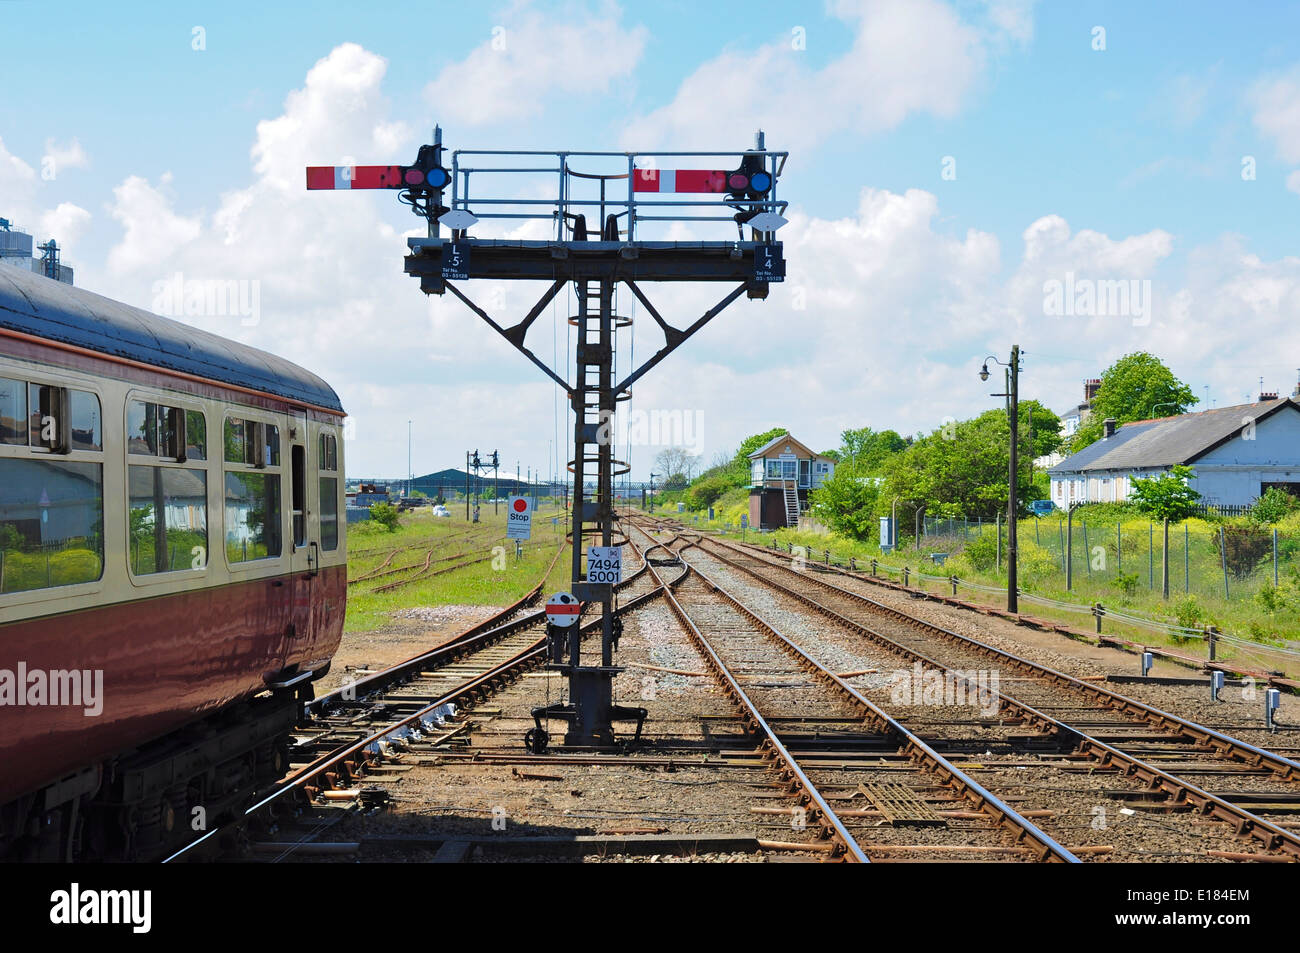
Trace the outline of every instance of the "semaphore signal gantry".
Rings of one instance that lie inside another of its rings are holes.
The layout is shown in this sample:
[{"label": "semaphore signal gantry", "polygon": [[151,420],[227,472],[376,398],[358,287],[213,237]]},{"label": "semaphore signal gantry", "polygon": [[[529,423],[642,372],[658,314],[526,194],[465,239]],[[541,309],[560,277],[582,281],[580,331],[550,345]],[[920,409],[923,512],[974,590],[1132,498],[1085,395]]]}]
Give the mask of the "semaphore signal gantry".
[{"label": "semaphore signal gantry", "polygon": [[[705,152],[624,152],[455,150],[448,161],[438,128],[433,143],[421,146],[414,165],[308,167],[308,190],[389,189],[428,223],[428,237],[409,238],[405,267],[426,294],[453,294],[567,393],[574,413],[573,499],[572,595],[583,602],[602,606],[602,640],[599,664],[584,664],[578,628],[552,630],[552,667],[564,671],[569,680],[569,702],[534,709],[537,727],[527,742],[538,753],[547,747],[546,719],[567,721],[565,745],[607,747],[614,743],[613,722],[636,720],[639,739],[647,710],[613,704],[612,679],[622,670],[613,659],[621,626],[614,616],[615,581],[595,581],[584,562],[584,537],[615,548],[627,541],[614,535],[614,478],[629,472],[628,463],[613,458],[612,432],[617,404],[631,399],[631,386],[742,295],[766,300],[771,283],[785,280],[784,248],[775,238],[788,204],[777,194],[788,153],[767,151],[761,130],[750,150]],[[571,281],[574,287],[575,381],[566,381],[527,346],[529,328]],[[720,282],[734,285],[716,304],[683,328],[666,321],[640,286],[646,282]],[[457,285],[477,279],[541,281],[549,284],[528,312],[514,324],[495,320]],[[624,286],[660,328],[664,343],[644,362],[615,379],[617,333],[633,323],[618,307],[619,286]],[[517,237],[479,237],[474,230],[486,232],[511,228]],[[717,234],[722,238],[667,238],[664,233]],[[596,491],[587,499],[583,487],[594,467]],[[677,167],[703,161],[705,168]]]}]

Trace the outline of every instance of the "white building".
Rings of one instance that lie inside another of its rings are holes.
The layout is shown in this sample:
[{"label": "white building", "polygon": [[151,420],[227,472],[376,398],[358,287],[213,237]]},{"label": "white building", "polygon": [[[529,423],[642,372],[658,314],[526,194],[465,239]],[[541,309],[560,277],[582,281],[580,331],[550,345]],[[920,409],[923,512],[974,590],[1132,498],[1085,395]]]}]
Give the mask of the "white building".
[{"label": "white building", "polygon": [[1176,464],[1192,466],[1196,473],[1191,485],[1208,505],[1248,506],[1267,489],[1276,486],[1300,497],[1300,393],[1287,399],[1261,394],[1272,399],[1165,418],[1127,423],[1117,428],[1107,420],[1103,438],[1049,469],[1052,502],[1062,509],[1073,503],[1122,502],[1128,500],[1135,479],[1160,475]]}]

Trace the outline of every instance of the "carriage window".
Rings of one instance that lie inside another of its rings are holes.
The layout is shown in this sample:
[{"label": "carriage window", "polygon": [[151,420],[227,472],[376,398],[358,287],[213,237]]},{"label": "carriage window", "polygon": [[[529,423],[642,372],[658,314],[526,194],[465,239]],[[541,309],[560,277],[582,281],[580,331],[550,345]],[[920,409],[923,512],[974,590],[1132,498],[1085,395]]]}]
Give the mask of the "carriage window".
[{"label": "carriage window", "polygon": [[102,450],[102,430],[100,404],[97,396],[86,391],[70,390],[70,449],[75,450]]},{"label": "carriage window", "polygon": [[0,457],[0,594],[12,593],[95,581],[101,578],[103,567],[103,526],[102,465],[95,463],[57,462],[43,456],[31,458]]},{"label": "carriage window", "polygon": [[207,559],[207,529],[206,520],[207,498],[206,473],[201,470],[171,467],[133,465],[128,467],[129,499],[129,556],[132,572],[137,575],[205,568]]},{"label": "carriage window", "polygon": [[280,556],[281,551],[281,527],[280,474],[260,472],[229,472],[225,474],[224,512],[225,544],[228,561],[233,563]]},{"label": "carriage window", "polygon": [[186,458],[190,460],[206,460],[206,422],[203,412],[190,410],[186,414]]},{"label": "carriage window", "polygon": [[66,413],[67,389],[56,386],[33,383],[29,385],[28,406],[30,417],[30,446],[55,451],[64,449],[62,421]]},{"label": "carriage window", "polygon": [[158,423],[157,419],[158,405],[139,401],[129,401],[127,411],[127,442],[129,454],[158,455]]},{"label": "carriage window", "polygon": [[226,462],[259,467],[278,467],[280,463],[280,442],[278,426],[254,421],[228,418],[225,423],[225,451],[224,458]]},{"label": "carriage window", "polygon": [[[338,527],[338,478],[323,476],[319,478],[321,547],[325,550],[334,552],[338,547],[339,536]],[[336,472],[338,468],[337,459],[337,444],[335,435],[320,433],[318,445],[318,468],[323,473]]]},{"label": "carriage window", "polygon": [[318,458],[320,471],[338,471],[337,456],[337,446],[336,437],[330,434],[321,433],[319,437],[319,451]]},{"label": "carriage window", "polygon": [[224,460],[229,463],[245,463],[245,444],[244,421],[233,418],[226,418],[224,428]]},{"label": "carriage window", "polygon": [[97,396],[89,392],[48,385],[0,378],[0,445],[28,446],[59,452],[102,449],[100,404]]},{"label": "carriage window", "polygon": [[0,378],[0,445],[15,445],[26,446],[28,442],[26,401],[27,393],[26,382]]}]

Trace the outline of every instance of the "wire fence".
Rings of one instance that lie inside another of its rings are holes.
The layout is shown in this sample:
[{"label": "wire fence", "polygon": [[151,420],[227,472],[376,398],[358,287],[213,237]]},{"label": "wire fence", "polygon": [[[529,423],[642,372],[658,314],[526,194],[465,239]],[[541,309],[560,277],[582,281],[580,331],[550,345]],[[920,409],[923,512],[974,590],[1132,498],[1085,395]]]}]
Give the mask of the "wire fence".
[{"label": "wire fence", "polygon": [[[1170,593],[1228,600],[1257,598],[1266,587],[1275,588],[1300,577],[1300,533],[1283,531],[1264,525],[1215,523],[1194,519],[1170,525],[1167,548],[1162,523],[1113,516],[1059,515],[1018,520],[1018,568],[1023,582],[1067,589],[1105,587],[1131,596],[1143,589],[1162,593],[1166,560]],[[925,517],[919,551],[946,553],[967,552],[967,561],[998,571],[1004,568],[1008,531],[999,521]]]},{"label": "wire fence", "polygon": [[[1091,617],[1091,627],[1096,634],[1111,633],[1112,640],[1146,648],[1147,643],[1174,642],[1179,648],[1162,654],[1223,667],[1238,666],[1238,670],[1291,677],[1291,686],[1300,675],[1300,640],[1280,645],[1266,644],[1223,631],[1214,625],[1171,622],[1151,617],[1126,607],[1120,608],[1097,601],[1086,604],[1057,599],[1017,588],[1019,602],[1045,607],[1060,614]],[[925,571],[909,564],[892,565],[877,559],[843,558],[828,551],[775,541],[765,545],[812,563],[885,578],[907,587],[958,597],[963,590],[1005,597],[1007,588]],[[1127,531],[1127,522],[1120,524],[1120,546]],[[999,528],[995,525],[988,530],[990,540]],[[1090,624],[1077,619],[1074,624],[1080,628]],[[922,565],[935,569],[932,559]],[[1132,640],[1115,637],[1120,635],[1132,636]],[[1066,552],[1071,544],[1067,533]],[[1190,528],[1185,535],[1192,540]],[[904,554],[894,553],[895,560]]]}]

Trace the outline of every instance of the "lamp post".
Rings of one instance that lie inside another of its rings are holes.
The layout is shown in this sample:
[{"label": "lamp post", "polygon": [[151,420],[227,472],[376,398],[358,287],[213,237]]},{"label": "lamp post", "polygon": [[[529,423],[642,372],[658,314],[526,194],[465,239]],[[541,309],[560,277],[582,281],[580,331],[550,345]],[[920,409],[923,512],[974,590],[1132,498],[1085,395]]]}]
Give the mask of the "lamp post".
[{"label": "lamp post", "polygon": [[1018,382],[1021,352],[1018,344],[1012,346],[1009,363],[1004,365],[993,356],[987,357],[979,373],[980,380],[987,381],[989,377],[988,360],[1005,367],[1006,389],[1004,393],[990,395],[1006,397],[1010,430],[1010,451],[1008,485],[1008,543],[1007,556],[1008,578],[1007,607],[1009,612],[1018,612],[1017,573],[1017,527],[1016,523],[1017,509],[1018,445]]}]

